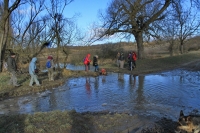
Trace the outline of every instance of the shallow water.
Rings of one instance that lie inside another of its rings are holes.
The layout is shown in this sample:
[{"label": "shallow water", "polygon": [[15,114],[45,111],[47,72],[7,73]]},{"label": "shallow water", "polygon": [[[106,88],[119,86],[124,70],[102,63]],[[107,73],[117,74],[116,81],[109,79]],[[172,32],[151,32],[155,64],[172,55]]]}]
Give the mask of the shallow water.
[{"label": "shallow water", "polygon": [[125,112],[133,114],[136,113],[142,115],[151,116],[166,117],[177,120],[180,110],[184,110],[185,113],[200,110],[200,72],[195,72],[184,70],[179,69],[176,70],[152,74],[135,76],[127,74],[110,73],[106,76],[92,77],[86,77],[72,78],[68,79],[64,85],[44,92],[22,97],[12,98],[2,101],[0,101],[0,114],[21,113],[32,113],[40,111],[44,112],[48,111],[57,110],[70,110],[75,109],[77,112],[96,111]]}]

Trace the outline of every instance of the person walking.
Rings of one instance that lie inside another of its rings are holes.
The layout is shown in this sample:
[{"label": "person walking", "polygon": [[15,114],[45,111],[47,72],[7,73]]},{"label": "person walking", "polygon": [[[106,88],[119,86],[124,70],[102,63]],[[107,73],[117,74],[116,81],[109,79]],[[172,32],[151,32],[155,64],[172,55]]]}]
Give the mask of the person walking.
[{"label": "person walking", "polygon": [[35,70],[37,70],[36,65],[37,58],[35,57],[33,57],[29,65],[29,73],[31,77],[29,85],[30,86],[32,87],[33,86],[33,82],[35,82],[37,86],[40,86],[40,84],[37,78],[37,76]]},{"label": "person walking", "polygon": [[16,87],[20,86],[17,82],[17,78],[16,74],[17,70],[17,67],[15,59],[16,55],[15,53],[11,53],[7,60],[7,67],[8,71],[11,76],[9,83],[9,85],[12,85]]},{"label": "person walking", "polygon": [[92,55],[88,54],[87,55],[84,59],[85,71],[91,70],[90,69],[90,61],[91,63],[90,56]]},{"label": "person walking", "polygon": [[54,63],[53,58],[50,54],[47,59],[46,66],[46,67],[48,70],[48,75],[49,81],[54,81],[54,73],[55,67]]},{"label": "person walking", "polygon": [[95,72],[99,71],[98,62],[98,56],[96,54],[93,58],[93,65],[95,68]]}]

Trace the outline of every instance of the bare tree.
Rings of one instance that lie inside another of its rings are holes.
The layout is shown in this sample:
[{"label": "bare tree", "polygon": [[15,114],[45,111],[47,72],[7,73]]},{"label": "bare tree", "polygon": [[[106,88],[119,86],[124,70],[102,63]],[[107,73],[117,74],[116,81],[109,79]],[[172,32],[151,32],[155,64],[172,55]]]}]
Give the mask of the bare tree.
[{"label": "bare tree", "polygon": [[81,38],[80,33],[75,23],[75,21],[76,15],[71,18],[66,18],[63,14],[65,7],[72,2],[74,1],[72,0],[51,0],[51,2],[50,9],[47,5],[46,7],[48,12],[51,19],[49,22],[49,32],[51,35],[51,39],[52,43],[57,50],[56,51],[56,58],[57,66],[60,67],[59,64],[60,63],[59,59],[59,55],[60,49],[66,56],[66,60],[70,51],[66,49],[66,46],[73,43],[73,41],[78,40]]},{"label": "bare tree", "polygon": [[[4,0],[2,4],[1,2],[3,8],[2,9],[2,13],[0,21],[0,73],[2,70],[3,63],[5,48],[6,48],[6,44],[10,42],[8,42],[8,37],[10,32],[9,32],[11,27],[10,26],[10,16],[13,11],[18,7],[21,1],[22,0],[16,0],[13,2],[12,2],[9,0]],[[8,5],[11,4],[11,6]]]},{"label": "bare tree", "polygon": [[102,19],[103,24],[102,25],[103,29],[106,29],[101,33],[100,37],[112,35],[116,33],[122,33],[126,36],[130,34],[134,36],[137,43],[138,53],[138,58],[144,58],[144,50],[143,41],[144,33],[147,33],[150,28],[152,23],[159,20],[163,19],[165,10],[170,6],[171,0],[113,0],[110,4],[106,11],[106,14],[100,14]]},{"label": "bare tree", "polygon": [[[42,20],[37,18],[42,11],[43,11],[44,0],[17,0],[13,1],[5,0],[2,4],[4,8],[2,8],[1,26],[0,33],[1,31],[0,45],[0,49],[1,59],[0,57],[1,64],[1,68],[0,68],[2,71],[2,62],[5,57],[5,56],[4,52],[6,48],[13,49],[24,52],[24,48],[28,46],[30,45],[28,44],[33,44],[33,42],[38,35],[42,30],[45,26],[41,26],[41,22]],[[32,28],[33,30],[34,24],[37,28],[37,33],[35,32],[30,34],[30,29]],[[36,26],[36,23],[38,23],[40,22],[40,26]],[[13,4],[10,7],[9,4]]]},{"label": "bare tree", "polygon": [[47,18],[43,17],[40,15],[44,10],[44,0],[37,0],[37,2],[34,1],[34,0],[30,0],[25,4],[20,6],[13,12],[12,17],[12,27],[15,33],[13,37],[13,42],[17,48],[18,50],[18,52],[25,53],[29,53],[28,55],[29,59],[32,58],[33,54],[35,57],[36,49],[34,48],[38,47],[39,44],[41,44],[41,40],[37,37],[41,36],[41,32],[44,30],[46,21]]},{"label": "bare tree", "polygon": [[194,35],[196,34],[199,29],[200,25],[200,18],[198,17],[199,15],[197,10],[194,10],[194,7],[190,7],[188,4],[188,8],[184,9],[183,3],[177,2],[176,3],[172,5],[174,5],[175,13],[173,17],[174,17],[174,21],[176,21],[177,25],[176,24],[177,35],[178,40],[179,38],[180,46],[180,50],[182,55],[184,51],[184,42],[188,39]]},{"label": "bare tree", "polygon": [[174,22],[174,18],[173,18],[170,16],[164,19],[164,20],[159,22],[159,24],[155,24],[157,25],[153,28],[156,29],[156,27],[158,27],[159,31],[157,33],[156,39],[162,40],[162,42],[170,43],[169,44],[169,49],[168,47],[171,56],[173,56],[175,52],[178,52],[178,44],[177,44],[178,42],[177,33],[178,35],[177,30],[177,25],[175,20]]}]

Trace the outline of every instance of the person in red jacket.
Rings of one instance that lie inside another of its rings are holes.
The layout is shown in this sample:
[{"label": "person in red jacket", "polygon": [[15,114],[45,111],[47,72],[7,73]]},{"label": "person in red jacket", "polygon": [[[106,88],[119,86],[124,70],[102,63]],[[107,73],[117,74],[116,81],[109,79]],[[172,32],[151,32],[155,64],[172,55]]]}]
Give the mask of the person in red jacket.
[{"label": "person in red jacket", "polygon": [[132,52],[133,64],[134,68],[136,68],[136,65],[137,55],[135,51]]},{"label": "person in red jacket", "polygon": [[88,55],[84,58],[85,71],[91,70],[90,69],[90,62],[91,62],[90,58],[90,54],[86,54]]}]

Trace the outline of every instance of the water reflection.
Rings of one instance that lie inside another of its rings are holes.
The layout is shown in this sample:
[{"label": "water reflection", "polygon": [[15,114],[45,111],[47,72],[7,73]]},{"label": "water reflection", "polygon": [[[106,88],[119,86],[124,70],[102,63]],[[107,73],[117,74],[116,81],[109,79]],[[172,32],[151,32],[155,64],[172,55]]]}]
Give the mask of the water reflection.
[{"label": "water reflection", "polygon": [[106,80],[106,75],[102,75],[101,78],[102,76],[102,83],[105,84]]},{"label": "water reflection", "polygon": [[39,111],[43,111],[44,112],[54,110],[69,110],[74,109],[79,112],[92,111],[102,111],[107,110],[115,112],[123,112],[123,111],[145,115],[149,114],[159,116],[169,116],[173,118],[177,117],[180,110],[191,111],[196,109],[200,109],[199,97],[200,93],[200,79],[198,73],[184,70],[175,70],[171,71],[153,74],[134,76],[136,75],[117,73],[108,73],[108,76],[103,75],[96,77],[84,77],[74,78],[68,79],[64,85],[54,89],[28,96],[21,97],[8,99],[0,102],[0,106],[1,114],[18,113],[31,113]]},{"label": "water reflection", "polygon": [[99,86],[99,77],[95,77],[94,80],[94,89],[97,90],[98,90]]},{"label": "water reflection", "polygon": [[124,79],[124,74],[122,73],[118,73],[118,79],[119,81],[123,81]]},{"label": "water reflection", "polygon": [[91,95],[91,91],[90,78],[86,77],[86,83],[85,84],[86,92],[88,95],[89,97]]},{"label": "water reflection", "polygon": [[137,104],[135,105],[139,108],[143,108],[142,109],[144,108],[145,98],[144,93],[143,95],[144,91],[144,77],[146,76],[139,76],[138,79],[139,82],[137,83],[139,83],[138,88],[136,92],[137,92],[136,98],[136,102]]},{"label": "water reflection", "polygon": [[130,89],[134,89],[136,85],[136,76],[134,75],[129,75],[129,79]]}]

